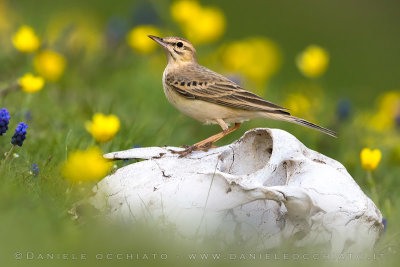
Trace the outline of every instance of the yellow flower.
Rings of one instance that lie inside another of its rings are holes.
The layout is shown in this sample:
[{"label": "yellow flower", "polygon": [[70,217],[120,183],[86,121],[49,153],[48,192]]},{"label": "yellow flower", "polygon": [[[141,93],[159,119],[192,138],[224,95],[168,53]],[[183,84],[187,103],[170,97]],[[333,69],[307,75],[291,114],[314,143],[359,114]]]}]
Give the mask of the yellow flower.
[{"label": "yellow flower", "polygon": [[92,147],[85,151],[79,150],[73,152],[69,155],[67,160],[64,164],[62,169],[62,173],[64,177],[72,182],[87,181],[99,180],[107,175],[111,168],[112,164],[111,162],[103,158],[102,154],[100,149],[96,147]]},{"label": "yellow flower", "polygon": [[400,113],[400,92],[396,91],[390,91],[381,95],[378,100],[378,111],[374,114],[370,120],[369,125],[374,129],[378,131],[385,131],[390,128],[394,127],[395,123],[396,116]]},{"label": "yellow flower", "polygon": [[300,93],[291,93],[293,94],[289,94],[287,98],[284,106],[287,107],[294,116],[303,116],[309,113],[310,112],[311,104],[308,98],[304,95]]},{"label": "yellow flower", "polygon": [[34,67],[37,72],[43,77],[48,80],[53,82],[59,80],[63,74],[66,66],[66,61],[64,57],[60,54],[50,50],[44,50],[37,54],[34,59]]},{"label": "yellow flower", "polygon": [[381,151],[378,149],[376,149],[372,150],[368,148],[363,148],[360,154],[361,164],[364,169],[370,171],[375,170],[379,164],[380,161],[382,156]]},{"label": "yellow flower", "polygon": [[171,6],[171,13],[172,17],[175,21],[179,23],[184,23],[194,19],[193,18],[193,17],[197,17],[200,13],[202,8],[200,4],[196,1],[192,0],[184,0],[180,1],[175,1]]},{"label": "yellow flower", "polygon": [[113,115],[112,114],[107,116],[101,113],[96,113],[93,117],[92,121],[90,121],[86,122],[85,126],[87,130],[93,137],[97,142],[102,142],[102,143],[110,141],[116,134],[119,131],[120,127],[120,121],[117,116]]},{"label": "yellow flower", "polygon": [[25,75],[18,80],[18,82],[24,92],[33,93],[39,91],[43,88],[45,82],[43,78],[39,76],[35,77],[34,75],[30,73],[26,73]]},{"label": "yellow flower", "polygon": [[226,19],[222,11],[216,7],[202,7],[197,1],[183,0],[174,2],[171,6],[171,14],[173,18],[181,27],[186,37],[193,43],[206,43],[216,41],[222,36],[225,31],[226,25]]},{"label": "yellow flower", "polygon": [[212,7],[208,8],[203,8],[201,12],[197,18],[191,20],[183,25],[182,24],[182,28],[186,37],[191,41],[196,44],[213,42],[217,40],[222,36],[225,31],[226,25],[226,20],[224,14],[218,8]]},{"label": "yellow flower", "polygon": [[261,84],[267,80],[278,71],[281,65],[281,54],[277,45],[273,42],[265,38],[251,38],[241,41],[233,42],[225,47],[222,52],[222,61],[226,69],[244,74],[248,78],[257,83]]},{"label": "yellow flower", "polygon": [[31,27],[25,25],[20,27],[18,31],[13,35],[12,40],[12,41],[14,45],[19,51],[27,53],[31,53],[35,51],[39,48],[40,44],[40,40]]},{"label": "yellow flower", "polygon": [[317,77],[323,74],[326,70],[328,66],[329,62],[329,55],[327,51],[320,47],[315,45],[310,45],[299,55],[297,56],[296,60],[297,66],[302,73],[306,76],[312,78]]},{"label": "yellow flower", "polygon": [[127,35],[127,41],[130,47],[140,53],[149,53],[156,49],[157,45],[156,43],[149,38],[148,39],[148,35],[160,36],[160,32],[156,27],[149,25],[141,25],[132,29]]}]

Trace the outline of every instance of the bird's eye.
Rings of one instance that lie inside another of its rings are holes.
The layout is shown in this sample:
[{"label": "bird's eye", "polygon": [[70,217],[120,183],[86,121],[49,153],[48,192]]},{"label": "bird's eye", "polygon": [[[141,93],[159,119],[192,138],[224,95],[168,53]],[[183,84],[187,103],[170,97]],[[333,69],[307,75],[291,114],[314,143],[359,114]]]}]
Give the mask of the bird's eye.
[{"label": "bird's eye", "polygon": [[177,46],[181,48],[182,46],[183,48],[183,43],[182,42],[178,42],[177,45]]}]

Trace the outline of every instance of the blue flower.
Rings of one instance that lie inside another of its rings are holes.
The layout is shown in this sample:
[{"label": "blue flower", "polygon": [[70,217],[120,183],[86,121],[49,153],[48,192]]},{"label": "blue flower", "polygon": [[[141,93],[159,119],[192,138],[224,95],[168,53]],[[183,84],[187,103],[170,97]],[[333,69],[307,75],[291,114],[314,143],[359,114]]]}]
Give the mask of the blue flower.
[{"label": "blue flower", "polygon": [[123,40],[125,40],[126,33],[127,33],[129,28],[128,24],[126,20],[120,17],[113,17],[107,21],[106,32],[107,42],[109,45],[114,46],[118,44]]},{"label": "blue flower", "polygon": [[3,108],[1,109],[0,110],[0,136],[4,134],[8,130],[8,126],[10,118],[11,118],[7,109]]},{"label": "blue flower", "polygon": [[348,118],[351,112],[351,102],[347,99],[343,98],[345,99],[342,99],[338,102],[336,110],[338,118],[342,121]]},{"label": "blue flower", "polygon": [[155,6],[151,3],[142,1],[135,5],[132,12],[133,24],[134,26],[141,25],[158,25],[160,21],[160,17]]},{"label": "blue flower", "polygon": [[30,170],[34,177],[36,178],[39,174],[40,168],[39,170],[38,164],[35,163],[34,162],[30,168]]},{"label": "blue flower", "polygon": [[228,76],[229,79],[235,83],[240,86],[242,86],[242,78],[240,76],[236,75],[231,75],[233,76]]},{"label": "blue flower", "polygon": [[400,127],[400,112],[395,118],[395,122],[398,127]]},{"label": "blue flower", "polygon": [[25,116],[25,118],[28,122],[29,124],[30,120],[31,122],[33,117],[31,112],[30,111],[26,111]]},{"label": "blue flower", "polygon": [[21,147],[26,137],[28,125],[26,123],[22,122],[20,122],[16,128],[16,129],[11,141],[11,144],[20,146]]},{"label": "blue flower", "polygon": [[386,218],[383,218],[382,221],[382,223],[384,227],[383,231],[386,232],[387,228],[387,226],[388,222]]}]

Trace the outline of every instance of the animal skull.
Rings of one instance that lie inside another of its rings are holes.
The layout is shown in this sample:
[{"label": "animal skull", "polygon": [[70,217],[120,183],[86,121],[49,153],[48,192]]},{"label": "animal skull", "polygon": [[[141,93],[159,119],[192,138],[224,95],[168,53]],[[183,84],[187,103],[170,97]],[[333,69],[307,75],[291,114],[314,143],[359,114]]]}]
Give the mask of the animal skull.
[{"label": "animal skull", "polygon": [[106,154],[105,157],[111,159],[147,159],[122,168],[104,179],[94,188],[96,194],[89,201],[97,208],[107,212],[110,217],[126,220],[151,220],[161,227],[174,225],[177,232],[186,238],[197,237],[218,236],[222,243],[231,242],[238,238],[249,248],[264,249],[278,247],[284,242],[289,240],[297,246],[317,245],[326,247],[337,254],[346,251],[359,252],[372,249],[383,229],[381,213],[374,204],[364,193],[342,165],[338,162],[306,147],[293,136],[285,131],[274,129],[254,129],[245,133],[240,139],[229,145],[204,152],[194,152],[183,159],[170,151],[182,149],[171,147],[157,147],[139,148]]}]

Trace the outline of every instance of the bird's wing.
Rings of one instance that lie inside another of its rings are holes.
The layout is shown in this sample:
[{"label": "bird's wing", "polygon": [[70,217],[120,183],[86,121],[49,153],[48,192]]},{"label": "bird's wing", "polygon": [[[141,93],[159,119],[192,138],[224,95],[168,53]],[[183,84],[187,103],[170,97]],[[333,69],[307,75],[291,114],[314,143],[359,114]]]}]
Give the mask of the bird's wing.
[{"label": "bird's wing", "polygon": [[279,113],[288,114],[287,109],[272,103],[242,88],[232,81],[221,75],[199,65],[190,68],[186,67],[182,70],[167,74],[165,78],[165,83],[173,90],[185,98],[204,101],[233,108],[252,111],[265,111],[275,113]]}]

